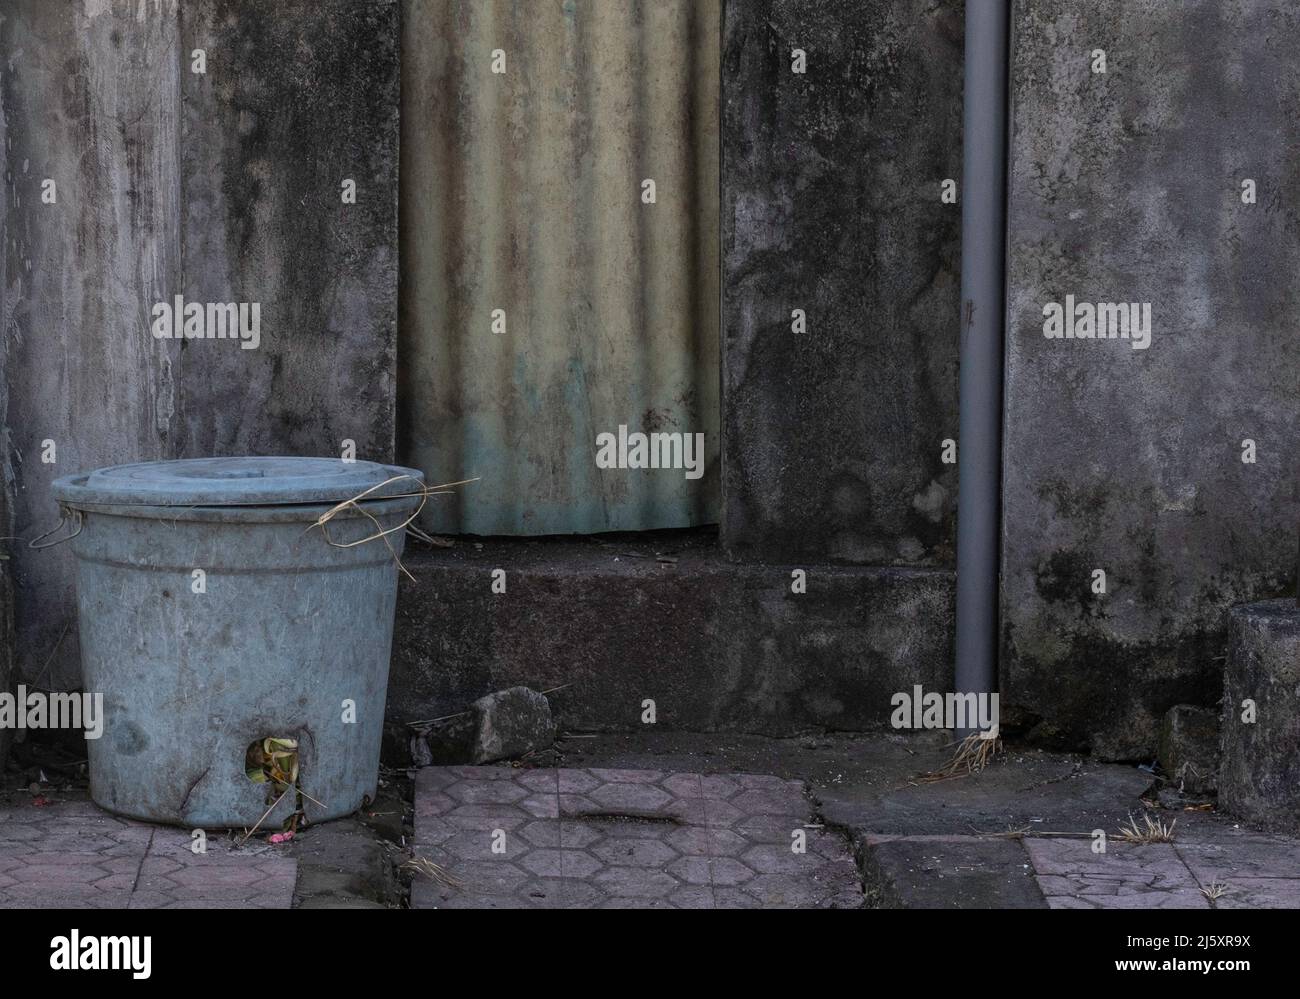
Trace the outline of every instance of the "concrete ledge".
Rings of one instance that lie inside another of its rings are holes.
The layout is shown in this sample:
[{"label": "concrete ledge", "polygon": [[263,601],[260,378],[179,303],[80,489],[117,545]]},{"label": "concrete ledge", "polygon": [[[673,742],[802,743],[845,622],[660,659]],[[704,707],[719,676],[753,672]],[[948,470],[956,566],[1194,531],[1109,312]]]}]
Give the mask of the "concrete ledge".
[{"label": "concrete ledge", "polygon": [[[1225,679],[1218,803],[1227,811],[1264,826],[1294,832],[1300,828],[1300,608],[1294,600],[1282,598],[1233,608]],[[1245,700],[1254,703],[1254,721],[1243,720]]]},{"label": "concrete ledge", "polygon": [[[954,574],[945,570],[806,565],[796,567],[730,563],[719,551],[713,533],[668,532],[646,535],[541,541],[457,541],[455,548],[411,553],[406,563],[418,582],[403,581],[399,594],[387,714],[391,725],[458,712],[486,692],[518,684],[542,690],[569,684],[550,696],[560,725],[570,730],[641,730],[644,700],[654,699],[658,727],[781,735],[818,727],[858,731],[888,723],[891,694],[918,684],[942,690],[950,684]],[[807,570],[807,593],[791,593],[792,568]],[[493,569],[503,569],[506,593],[492,593]]]}]

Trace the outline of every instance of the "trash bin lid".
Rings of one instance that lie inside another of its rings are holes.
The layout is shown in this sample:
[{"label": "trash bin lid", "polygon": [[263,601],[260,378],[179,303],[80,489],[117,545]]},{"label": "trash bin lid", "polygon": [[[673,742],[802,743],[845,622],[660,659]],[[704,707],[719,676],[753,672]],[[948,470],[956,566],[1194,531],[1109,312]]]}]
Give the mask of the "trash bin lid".
[{"label": "trash bin lid", "polygon": [[343,502],[374,486],[404,475],[366,495],[367,501],[416,492],[424,478],[419,470],[364,461],[345,461],[335,458],[269,456],[265,457],[224,457],[156,461],[108,467],[84,474],[61,477],[51,485],[55,500],[69,505],[248,506]]}]

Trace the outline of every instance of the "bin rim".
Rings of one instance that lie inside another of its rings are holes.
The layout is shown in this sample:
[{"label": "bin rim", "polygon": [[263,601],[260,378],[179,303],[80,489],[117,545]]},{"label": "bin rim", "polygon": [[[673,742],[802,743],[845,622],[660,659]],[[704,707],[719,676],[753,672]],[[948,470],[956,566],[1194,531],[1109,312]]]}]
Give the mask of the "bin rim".
[{"label": "bin rim", "polygon": [[110,508],[144,507],[153,509],[200,508],[295,507],[340,503],[365,495],[361,502],[370,503],[407,497],[415,500],[423,488],[424,474],[416,469],[367,461],[287,456],[251,456],[163,460],[112,466],[58,478],[52,484],[52,497],[66,508],[105,512]]}]

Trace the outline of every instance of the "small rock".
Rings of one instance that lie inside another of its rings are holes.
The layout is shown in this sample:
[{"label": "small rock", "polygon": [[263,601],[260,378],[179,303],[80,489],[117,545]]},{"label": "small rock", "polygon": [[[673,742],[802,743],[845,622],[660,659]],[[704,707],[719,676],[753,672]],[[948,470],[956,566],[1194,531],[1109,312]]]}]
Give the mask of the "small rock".
[{"label": "small rock", "polygon": [[473,703],[470,711],[474,732],[470,748],[470,763],[479,764],[521,757],[529,752],[549,748],[555,740],[555,728],[548,700],[544,695],[521,685],[488,695]]},{"label": "small rock", "polygon": [[409,747],[411,762],[416,767],[423,767],[433,765],[433,760],[429,745],[424,734],[418,732],[411,735],[409,742]]},{"label": "small rock", "polygon": [[1167,712],[1162,724],[1159,748],[1159,759],[1162,770],[1175,787],[1186,793],[1197,794],[1212,792],[1216,789],[1219,760],[1219,718],[1216,710],[1189,705],[1176,705]]}]

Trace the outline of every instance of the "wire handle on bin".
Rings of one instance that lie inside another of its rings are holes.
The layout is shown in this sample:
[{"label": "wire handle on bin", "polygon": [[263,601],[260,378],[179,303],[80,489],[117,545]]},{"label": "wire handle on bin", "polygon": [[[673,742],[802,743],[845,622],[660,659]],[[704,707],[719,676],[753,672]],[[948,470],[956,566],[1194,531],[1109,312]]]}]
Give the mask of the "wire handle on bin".
[{"label": "wire handle on bin", "polygon": [[[59,523],[55,527],[29,542],[28,547],[35,550],[51,548],[70,540],[80,534],[85,523],[81,511],[61,506],[60,511],[61,515]],[[75,525],[77,529],[70,534],[45,544],[39,543],[59,531],[70,519]]]}]

